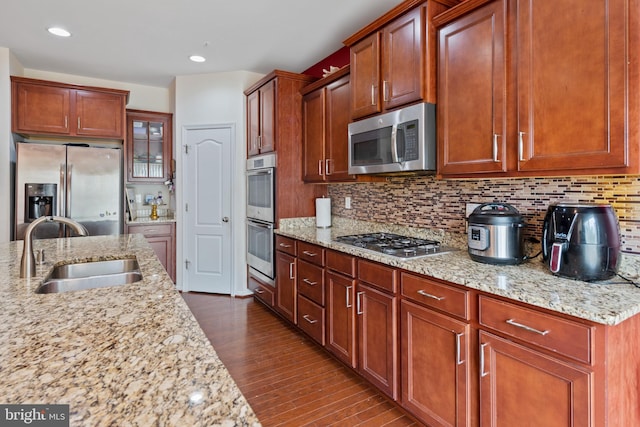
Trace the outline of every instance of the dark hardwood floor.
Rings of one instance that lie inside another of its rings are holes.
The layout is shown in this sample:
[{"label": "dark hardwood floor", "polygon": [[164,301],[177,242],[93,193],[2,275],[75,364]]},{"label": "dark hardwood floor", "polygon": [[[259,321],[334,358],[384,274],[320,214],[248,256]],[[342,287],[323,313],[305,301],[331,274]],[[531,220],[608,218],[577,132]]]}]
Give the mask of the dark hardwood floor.
[{"label": "dark hardwood floor", "polygon": [[356,374],[333,358],[322,348],[252,298],[232,298],[228,296],[196,293],[183,293],[182,295],[221,359],[256,413],[263,426],[417,426],[418,424]]}]

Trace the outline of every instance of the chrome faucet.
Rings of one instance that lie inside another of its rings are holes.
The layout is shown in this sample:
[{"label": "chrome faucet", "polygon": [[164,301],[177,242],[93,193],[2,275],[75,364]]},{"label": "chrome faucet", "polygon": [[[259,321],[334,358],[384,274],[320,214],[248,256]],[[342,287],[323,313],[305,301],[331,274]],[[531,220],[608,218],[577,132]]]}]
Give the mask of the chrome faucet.
[{"label": "chrome faucet", "polygon": [[33,249],[33,239],[32,235],[34,230],[41,224],[45,222],[57,222],[65,224],[69,226],[80,236],[88,236],[89,234],[87,229],[81,224],[69,218],[56,216],[42,216],[29,224],[25,231],[23,251],[21,260],[20,271],[20,278],[27,278],[35,275],[36,269],[36,264]]}]

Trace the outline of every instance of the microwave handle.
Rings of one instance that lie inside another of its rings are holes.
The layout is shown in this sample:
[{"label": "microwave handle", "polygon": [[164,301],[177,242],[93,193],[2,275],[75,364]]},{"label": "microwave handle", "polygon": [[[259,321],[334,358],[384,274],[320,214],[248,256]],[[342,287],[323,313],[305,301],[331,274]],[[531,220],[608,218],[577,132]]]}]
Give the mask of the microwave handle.
[{"label": "microwave handle", "polygon": [[392,161],[395,163],[399,163],[399,158],[397,140],[397,124],[392,125],[391,142],[391,149]]}]

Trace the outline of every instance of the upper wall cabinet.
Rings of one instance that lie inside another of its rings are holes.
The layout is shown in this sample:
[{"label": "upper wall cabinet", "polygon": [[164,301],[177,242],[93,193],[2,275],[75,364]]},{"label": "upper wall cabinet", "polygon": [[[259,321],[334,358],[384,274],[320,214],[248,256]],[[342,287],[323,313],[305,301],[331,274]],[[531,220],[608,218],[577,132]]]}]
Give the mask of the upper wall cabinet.
[{"label": "upper wall cabinet", "polygon": [[171,178],[172,144],[172,114],[135,110],[127,110],[127,138],[125,142],[125,150],[127,170],[127,182],[163,183]]},{"label": "upper wall cabinet", "polygon": [[438,113],[438,171],[441,176],[520,176],[582,174],[626,174],[639,172],[638,148],[639,108],[638,50],[639,46],[638,0],[613,0],[606,2],[585,2],[578,0],[469,0],[435,18],[439,28]]},{"label": "upper wall cabinet", "polygon": [[299,134],[299,122],[295,124],[295,118],[299,116],[299,112],[292,116],[291,109],[300,103],[301,96],[299,89],[316,79],[309,76],[276,70],[245,91],[247,106],[247,153],[248,157],[275,151],[278,142],[279,136],[291,133],[291,128],[297,127],[294,133]]},{"label": "upper wall cabinet", "polygon": [[419,1],[406,1],[346,40],[344,44],[350,47],[351,85],[351,100],[352,118],[357,119],[418,101],[435,102],[435,59],[436,55],[435,30],[431,23],[433,17],[459,2],[452,0],[423,0]]},{"label": "upper wall cabinet", "polygon": [[348,174],[348,124],[350,120],[350,96],[349,67],[347,66],[325,78],[305,87],[302,91],[303,96],[302,113],[303,132],[302,136],[303,152],[303,178],[305,182],[355,181],[356,177]]},{"label": "upper wall cabinet", "polygon": [[125,136],[125,110],[129,92],[120,90],[78,86],[12,76],[12,132],[28,135],[70,136],[77,137],[114,139],[123,140]]}]

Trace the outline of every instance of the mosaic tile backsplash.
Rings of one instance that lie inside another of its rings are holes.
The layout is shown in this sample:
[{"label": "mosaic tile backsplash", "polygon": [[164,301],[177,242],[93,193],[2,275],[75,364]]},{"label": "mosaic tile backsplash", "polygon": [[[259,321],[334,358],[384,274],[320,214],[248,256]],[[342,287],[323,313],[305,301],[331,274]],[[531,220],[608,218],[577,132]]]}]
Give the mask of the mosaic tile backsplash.
[{"label": "mosaic tile backsplash", "polygon": [[[328,194],[332,199],[332,214],[348,218],[418,227],[435,228],[455,232],[466,233],[467,224],[465,216],[466,203],[506,202],[514,206],[523,216],[527,224],[525,238],[541,239],[543,221],[548,205],[555,202],[588,203],[607,203],[612,205],[619,219],[623,252],[640,254],[640,176],[602,176],[555,178],[533,178],[466,180],[440,180],[432,176],[413,176],[409,177],[389,177],[385,183],[334,184],[328,186]],[[344,209],[344,199],[350,196],[352,209]]]}]

